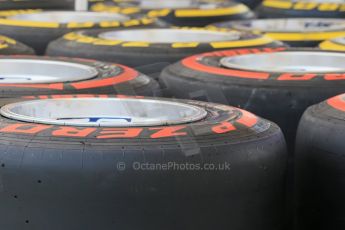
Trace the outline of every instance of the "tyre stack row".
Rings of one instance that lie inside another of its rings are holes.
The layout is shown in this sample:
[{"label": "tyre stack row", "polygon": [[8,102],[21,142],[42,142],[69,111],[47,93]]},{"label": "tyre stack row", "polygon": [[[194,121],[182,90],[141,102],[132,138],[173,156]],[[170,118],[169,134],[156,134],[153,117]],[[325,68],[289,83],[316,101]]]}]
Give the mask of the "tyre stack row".
[{"label": "tyre stack row", "polygon": [[[88,12],[72,12],[74,1],[28,1],[22,3],[6,1],[0,12],[0,51],[0,86],[0,171],[2,186],[0,193],[0,222],[5,229],[138,229],[193,229],[280,230],[292,227],[293,219],[297,220],[297,229],[322,228],[331,220],[336,229],[342,229],[341,183],[336,175],[341,172],[341,149],[342,128],[343,96],[331,97],[344,93],[345,55],[340,47],[345,46],[341,36],[345,36],[345,21],[317,13],[313,19],[306,14],[301,18],[276,17],[263,6],[285,4],[278,1],[265,1],[254,10],[258,1],[160,1],[154,0],[132,1],[90,1]],[[328,186],[340,190],[330,199]],[[332,210],[327,214],[323,209],[329,204]],[[335,143],[328,140],[333,131]],[[314,107],[307,107],[328,100]],[[315,49],[317,45],[326,50]]]}]

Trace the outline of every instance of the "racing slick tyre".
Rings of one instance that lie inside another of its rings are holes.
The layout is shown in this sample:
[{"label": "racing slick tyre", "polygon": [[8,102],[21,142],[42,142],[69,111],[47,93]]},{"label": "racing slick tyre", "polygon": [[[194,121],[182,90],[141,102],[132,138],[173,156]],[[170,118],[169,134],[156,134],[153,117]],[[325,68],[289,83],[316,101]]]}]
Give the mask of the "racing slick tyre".
[{"label": "racing slick tyre", "polygon": [[305,17],[318,18],[344,18],[345,14],[344,7],[345,9],[345,4],[340,1],[312,1],[304,0],[306,1],[295,1],[287,0],[289,1],[281,0],[264,0],[261,5],[257,8],[256,12],[259,18],[301,18]]},{"label": "racing slick tyre", "polygon": [[287,139],[289,150],[293,149],[293,144],[299,119],[307,107],[345,91],[345,69],[342,65],[345,61],[345,54],[341,52],[327,51],[308,49],[291,49],[282,47],[280,48],[265,48],[230,50],[206,53],[188,57],[164,69],[160,77],[161,84],[175,97],[181,98],[196,99],[233,105],[247,110],[273,121],[281,127]]},{"label": "racing slick tyre", "polygon": [[345,38],[343,35],[342,37],[332,38],[334,39],[327,40],[319,44],[319,48],[325,50],[345,51]]},{"label": "racing slick tyre", "polygon": [[345,34],[345,20],[341,19],[305,18],[293,18],[289,19],[261,19],[247,20],[223,22],[214,24],[211,26],[222,28],[226,28],[259,33],[267,35],[274,39],[282,41],[287,44],[294,47],[315,47],[321,42],[335,37],[344,36]]},{"label": "racing slick tyre", "polygon": [[23,44],[5,36],[1,36],[0,34],[0,55],[16,55],[20,54],[25,55],[31,55],[35,54],[34,50],[31,48]]},{"label": "racing slick tyre", "polygon": [[344,173],[344,158],[345,112],[345,95],[339,95],[323,102],[317,105],[311,106],[304,114],[300,122],[296,142],[296,185],[297,195],[296,199],[297,215],[297,229],[314,229],[318,230],[325,229],[345,229],[345,223],[343,218],[345,213],[345,200],[343,195],[345,191],[345,184],[342,176]]},{"label": "racing slick tyre", "polygon": [[0,120],[0,173],[3,187],[0,191],[0,222],[4,229],[23,229],[34,225],[36,230],[87,229],[148,229],[184,230],[193,229],[208,230],[213,228],[226,229],[230,222],[234,229],[282,230],[284,176],[286,168],[286,152],[284,138],[277,125],[243,110],[219,104],[183,100],[139,98],[118,98],[107,96],[72,96],[68,98],[55,96],[51,99],[37,100],[26,98],[6,100],[6,105],[2,104]]},{"label": "racing slick tyre", "polygon": [[34,48],[37,54],[44,54],[46,47],[50,41],[57,39],[67,33],[81,29],[114,28],[136,28],[146,26],[156,26],[156,19],[149,19],[145,18],[133,19],[129,16],[124,14],[100,13],[94,12],[55,11],[28,10],[17,10],[12,11],[0,11],[0,34],[8,36]]},{"label": "racing slick tyre", "polygon": [[0,10],[7,10],[28,9],[37,8],[46,9],[73,9],[74,4],[74,0],[1,0],[0,3]]},{"label": "racing slick tyre", "polygon": [[239,2],[247,6],[251,9],[255,9],[260,3],[261,5],[262,0],[236,0],[236,2]]},{"label": "racing slick tyre", "polygon": [[27,56],[17,56],[0,56],[0,67],[1,71],[0,86],[0,98],[7,97],[30,95],[47,94],[62,94],[85,93],[110,93],[119,94],[140,95],[155,96],[160,94],[158,82],[128,67],[122,65],[99,62],[99,61],[79,59]]},{"label": "racing slick tyre", "polygon": [[[167,63],[163,67],[170,63],[173,63],[185,57],[198,53],[228,48],[249,47],[260,47],[264,46],[271,47],[281,46],[284,44],[268,37],[249,33],[223,29],[183,28],[156,29],[114,30],[91,30],[68,34],[61,38],[49,44],[47,51],[47,55],[54,56],[62,56],[91,58],[99,60],[115,62],[134,67],[149,65],[157,63]],[[161,71],[154,68],[148,69],[145,73]]]},{"label": "racing slick tyre", "polygon": [[213,23],[228,20],[234,20],[254,18],[254,14],[248,7],[243,4],[234,2],[222,2],[198,1],[184,1],[166,0],[162,1],[150,0],[145,0],[143,1],[134,1],[130,3],[98,3],[91,6],[91,11],[102,12],[111,12],[115,13],[121,11],[126,11],[146,14],[148,17],[159,18],[166,22],[173,24],[171,25],[180,26],[201,27]]}]

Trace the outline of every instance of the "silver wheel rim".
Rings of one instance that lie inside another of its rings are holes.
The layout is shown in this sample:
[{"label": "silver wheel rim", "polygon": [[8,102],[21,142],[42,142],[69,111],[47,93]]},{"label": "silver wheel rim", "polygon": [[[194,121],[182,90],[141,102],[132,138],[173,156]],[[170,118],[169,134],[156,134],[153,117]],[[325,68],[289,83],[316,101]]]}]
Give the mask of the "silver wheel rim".
[{"label": "silver wheel rim", "polygon": [[79,23],[90,22],[115,21],[125,21],[131,19],[124,15],[113,13],[91,12],[85,12],[63,11],[44,11],[44,12],[21,14],[8,17],[9,19],[18,20],[32,21],[41,22],[49,22],[64,23],[75,22]]},{"label": "silver wheel rim", "polygon": [[318,73],[345,72],[345,53],[320,52],[306,51],[292,51],[290,52],[285,52],[267,53],[257,54],[241,55],[233,57],[225,57],[220,60],[221,65],[228,68],[236,69],[240,69],[252,71],[277,72],[302,73],[313,72]]},{"label": "silver wheel rim", "polygon": [[233,22],[233,28],[243,30],[249,31],[256,30],[264,32],[277,32],[281,31],[286,32],[313,32],[341,30],[345,30],[345,20],[340,19],[310,18],[293,18],[289,19],[260,19],[256,20]]},{"label": "silver wheel rim", "polygon": [[74,63],[65,62],[61,61],[39,60],[27,59],[0,59],[0,84],[3,83],[9,84],[12,83],[54,83],[65,82],[78,81],[90,79],[95,77],[98,75],[98,71],[94,68],[90,66]]},{"label": "silver wheel rim", "polygon": [[342,45],[345,45],[345,37],[339,37],[332,40],[332,41]]},{"label": "silver wheel rim", "polygon": [[172,29],[138,29],[134,30],[110,31],[99,34],[99,38],[110,40],[120,40],[138,42],[164,43],[185,42],[206,42],[225,41],[238,40],[240,37],[240,32],[233,32],[235,31],[227,32],[223,32],[203,30]]},{"label": "silver wheel rim", "polygon": [[192,8],[209,9],[213,9],[217,7],[217,5],[216,4],[208,3],[203,3],[199,1],[191,0],[177,0],[179,1],[173,0],[141,0],[140,3],[140,8],[145,9],[161,9],[166,8],[171,9]]},{"label": "silver wheel rim", "polygon": [[10,104],[3,106],[0,110],[1,115],[11,119],[28,122],[47,124],[77,126],[91,126],[114,127],[128,127],[147,126],[174,125],[188,123],[200,120],[207,116],[207,112],[202,108],[184,103],[167,101],[160,101],[148,99],[134,99],[112,98],[72,98],[70,99],[52,99],[27,101]]}]

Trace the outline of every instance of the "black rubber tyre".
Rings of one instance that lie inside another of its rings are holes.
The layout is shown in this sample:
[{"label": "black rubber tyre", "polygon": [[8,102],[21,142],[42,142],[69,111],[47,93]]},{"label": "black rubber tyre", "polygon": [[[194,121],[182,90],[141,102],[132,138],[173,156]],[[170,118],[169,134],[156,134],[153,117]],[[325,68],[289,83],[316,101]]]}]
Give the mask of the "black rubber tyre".
[{"label": "black rubber tyre", "polygon": [[269,0],[264,0],[261,5],[257,8],[256,12],[259,18],[300,18],[304,17],[315,18],[345,18],[345,12],[344,10],[345,4],[341,3],[336,3],[327,1],[323,2],[297,1],[291,1],[277,0],[273,1]]},{"label": "black rubber tyre", "polygon": [[[105,32],[105,30],[90,30],[77,33],[70,33],[59,39],[50,43],[47,49],[47,55],[54,56],[82,57],[87,58],[91,58],[99,60],[115,62],[134,67],[154,64],[156,63],[166,63],[163,67],[170,63],[173,63],[185,57],[198,53],[227,48],[250,47],[273,47],[282,46],[283,43],[264,36],[241,32],[238,39],[226,41],[220,41],[208,43],[202,42],[184,42],[164,43],[136,42],[116,40],[108,40],[99,38],[99,34]],[[205,32],[213,31],[218,32],[230,31],[231,30],[211,29],[207,30],[198,28],[183,28],[178,31],[196,32],[200,31]],[[153,72],[160,72],[161,69],[155,65],[144,72],[146,73]],[[165,34],[164,30],[157,29]],[[112,32],[117,30],[108,30]]]},{"label": "black rubber tyre", "polygon": [[245,20],[216,23],[210,26],[221,28],[224,28],[240,30],[264,34],[276,40],[279,40],[293,47],[316,47],[319,43],[329,39],[345,35],[345,20],[339,19],[310,18],[291,18],[289,19],[263,19]]},{"label": "black rubber tyre", "polygon": [[344,151],[345,147],[344,143],[345,127],[345,95],[340,95],[323,102],[317,105],[311,106],[304,114],[299,125],[296,143],[296,190],[297,224],[296,229],[314,229],[318,230],[329,229],[345,229],[345,224],[344,218],[345,212],[345,200],[343,195],[345,191],[345,184],[342,176],[344,173]]},{"label": "black rubber tyre", "polygon": [[[28,60],[53,61],[60,61],[70,63],[82,64],[82,65],[94,67],[98,73],[94,78],[85,80],[65,82],[49,83],[37,83],[33,84],[25,83],[0,83],[0,98],[26,95],[53,94],[64,94],[87,93],[104,93],[121,94],[136,95],[153,96],[160,95],[159,85],[156,81],[128,67],[116,64],[107,63],[91,60],[76,59],[57,57],[58,58],[50,57],[24,56],[0,56],[0,61],[4,59],[9,60],[23,59]],[[55,71],[59,71],[58,66]],[[49,73],[44,73],[48,76],[49,76]],[[19,64],[17,68],[21,68]]]},{"label": "black rubber tyre", "polygon": [[1,0],[0,5],[0,10],[6,10],[27,9],[38,8],[45,9],[73,9],[74,4],[74,0],[18,0]]},{"label": "black rubber tyre", "polygon": [[35,53],[33,49],[25,45],[10,38],[3,36],[0,35],[0,55],[20,55],[18,54],[27,55],[34,55]]},{"label": "black rubber tyre", "polygon": [[[36,230],[50,230],[73,229],[77,230],[106,229],[147,229],[188,230],[193,229],[208,230],[213,228],[226,229],[231,225],[233,229],[282,230],[283,184],[286,165],[286,154],[284,138],[278,126],[242,110],[222,105],[191,101],[178,101],[190,105],[207,109],[209,115],[203,120],[176,126],[130,127],[131,128],[79,127],[37,124],[12,120],[0,116],[0,145],[2,189],[0,193],[0,221],[4,229],[24,229],[34,225]],[[181,166],[159,170],[136,169],[138,164],[172,165],[190,165],[183,171]],[[26,99],[13,99],[5,102],[18,102]],[[231,169],[221,166],[228,163],[231,165]],[[154,99],[158,101],[173,101],[168,99]]]},{"label": "black rubber tyre", "polygon": [[255,9],[260,3],[261,5],[262,0],[236,0],[236,2],[239,2],[246,5],[247,6],[251,9]]},{"label": "black rubber tyre", "polygon": [[160,77],[163,87],[168,89],[172,96],[182,98],[195,99],[232,105],[243,108],[277,123],[282,129],[287,139],[289,149],[292,149],[298,122],[305,109],[312,104],[318,103],[325,99],[345,91],[345,79],[342,77],[345,72],[316,74],[311,73],[299,74],[290,74],[289,72],[273,73],[260,71],[229,69],[220,65],[219,60],[223,57],[229,56],[234,57],[239,55],[248,54],[279,52],[306,51],[321,52],[327,52],[322,50],[306,49],[268,48],[259,48],[255,49],[244,49],[214,52],[197,55],[187,58],[164,69]]},{"label": "black rubber tyre", "polygon": [[200,0],[190,8],[171,9],[167,8],[147,9],[148,10],[141,9],[139,1],[114,3],[109,2],[105,3],[96,3],[89,8],[93,11],[102,12],[116,12],[127,11],[146,14],[149,17],[157,17],[176,26],[183,26],[198,27],[205,26],[212,23],[228,20],[234,20],[254,18],[254,14],[248,7],[243,4],[234,2],[214,2],[204,1]]},{"label": "black rubber tyre", "polygon": [[[112,28],[135,28],[149,26],[160,26],[160,23],[156,24],[157,19],[149,19],[145,18],[137,19],[131,19],[125,22],[113,21],[107,21],[96,23],[91,22],[81,23],[72,22],[66,23],[37,22],[33,21],[16,20],[5,17],[5,18],[0,19],[0,34],[8,36],[25,44],[35,49],[36,53],[40,55],[44,54],[46,47],[48,43],[62,36],[67,33],[74,31],[83,29]],[[41,10],[19,10],[15,11],[0,11],[0,16],[10,16],[22,14],[37,13],[41,12]]]}]

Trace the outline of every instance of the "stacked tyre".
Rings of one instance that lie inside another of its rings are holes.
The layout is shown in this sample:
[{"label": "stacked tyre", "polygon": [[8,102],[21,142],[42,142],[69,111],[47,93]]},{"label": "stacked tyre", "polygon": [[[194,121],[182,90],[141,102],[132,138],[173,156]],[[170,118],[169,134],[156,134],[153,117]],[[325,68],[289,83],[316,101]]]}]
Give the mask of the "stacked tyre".
[{"label": "stacked tyre", "polygon": [[265,48],[230,50],[220,51],[191,56],[164,69],[160,77],[162,84],[176,97],[211,101],[240,107],[265,117],[277,123],[282,129],[285,134],[292,150],[293,143],[298,122],[302,114],[307,107],[344,91],[344,71],[341,60],[345,61],[345,56],[342,52],[328,51],[322,51],[310,49],[291,49],[280,47],[278,48]]},{"label": "stacked tyre", "polygon": [[160,26],[161,24],[157,24],[155,19],[150,19],[142,17],[133,19],[134,15],[119,14],[88,12],[58,11],[46,11],[39,9],[29,9],[27,10],[22,10],[0,11],[0,27],[0,34],[8,36],[34,48],[37,54],[44,54],[47,46],[50,42],[62,36],[66,33],[82,29],[117,28],[127,28],[147,26]]},{"label": "stacked tyre", "polygon": [[159,18],[176,26],[205,26],[211,23],[228,20],[245,19],[253,18],[254,14],[247,6],[240,3],[236,3],[231,1],[211,1],[207,0],[191,1],[181,1],[167,0],[163,1],[149,0],[144,0],[140,1],[121,1],[113,3],[109,2],[103,3],[98,3],[90,7],[92,11],[103,12],[111,12],[116,13],[124,11],[135,12],[145,14],[149,17]]},{"label": "stacked tyre", "polygon": [[14,39],[4,36],[0,35],[0,54],[3,55],[32,55],[35,53],[33,49],[32,48],[27,46],[20,42],[14,40]]},{"label": "stacked tyre", "polygon": [[50,43],[47,49],[47,55],[54,56],[61,56],[91,58],[105,61],[121,63],[133,67],[146,67],[144,72],[151,76],[158,75],[164,67],[177,61],[185,57],[202,52],[218,50],[229,48],[248,47],[274,47],[283,46],[283,43],[270,38],[264,35],[259,35],[246,32],[242,32],[234,30],[206,28],[165,28],[137,29],[125,30],[121,29],[82,31],[74,33],[70,33],[61,38]]},{"label": "stacked tyre", "polygon": [[52,94],[98,93],[107,94],[117,94],[156,96],[160,94],[158,82],[128,67],[122,65],[99,62],[100,61],[65,58],[35,57],[37,56],[0,56],[0,63],[1,72],[0,85],[0,97],[4,98],[29,95]]},{"label": "stacked tyre", "polygon": [[343,195],[344,191],[344,183],[342,179],[344,159],[344,152],[343,139],[345,130],[344,121],[345,102],[343,94],[331,98],[319,104],[309,107],[304,114],[299,125],[296,146],[296,204],[297,224],[296,229],[323,229],[327,228],[334,229],[343,229],[345,226],[343,218],[345,212]]},{"label": "stacked tyre", "polygon": [[[202,102],[160,99],[117,98],[113,96],[97,95],[72,95],[68,96],[52,96],[44,100],[32,100],[33,97],[12,99],[2,103],[1,120],[1,172],[3,189],[0,194],[2,205],[0,209],[2,225],[6,228],[24,228],[35,224],[35,229],[59,229],[70,226],[76,229],[95,228],[105,229],[116,227],[126,229],[142,227],[146,229],[153,227],[172,229],[176,227],[183,229],[209,229],[214,226],[224,229],[230,224],[239,229],[281,229],[283,218],[281,206],[283,202],[282,192],[285,167],[285,143],[280,129],[274,124],[245,111],[227,106]],[[242,151],[251,152],[252,156],[244,156]],[[11,151],[10,156],[5,153]]]},{"label": "stacked tyre", "polygon": [[16,0],[1,0],[0,9],[1,10],[6,10],[27,9],[37,8],[48,9],[72,9],[74,5],[74,1],[72,0],[24,0],[20,1]]},{"label": "stacked tyre", "polygon": [[313,18],[317,17],[322,18],[344,18],[345,14],[344,10],[344,4],[340,1],[323,1],[325,0],[317,1],[299,0],[295,1],[287,0],[289,1],[281,0],[264,0],[261,4],[256,11],[257,15],[261,18],[297,18],[306,17]]},{"label": "stacked tyre", "polygon": [[[345,24],[343,19],[326,19],[327,14],[279,19],[272,14],[291,14],[282,5],[292,4],[295,12],[295,3],[287,1],[264,2],[257,10],[260,17],[269,19],[255,19],[255,14],[249,9],[259,2],[250,0],[229,1],[223,0],[174,1],[132,0],[90,0],[88,12],[72,12],[73,1],[29,1],[0,5],[0,38],[0,54],[15,54],[0,57],[0,221],[4,229],[60,230],[65,229],[145,229],[189,230],[193,229],[282,230],[291,227],[292,207],[296,204],[300,229],[309,228],[308,224],[313,221],[328,216],[322,212],[326,199],[312,200],[329,194],[327,189],[305,199],[313,186],[305,186],[314,181],[321,187],[324,179],[329,181],[328,185],[335,189],[339,183],[332,181],[333,174],[329,172],[315,180],[308,175],[307,169],[326,170],[319,161],[328,160],[317,156],[307,156],[314,140],[314,130],[305,138],[306,123],[315,121],[304,115],[298,131],[299,140],[295,143],[297,125],[306,108],[345,91],[345,54],[337,51],[345,34]],[[293,203],[293,187],[294,147],[296,143],[297,148],[296,182],[305,184],[295,189],[301,202]],[[335,202],[338,197],[331,201],[334,226],[340,226],[342,210]],[[314,47],[318,45],[327,50],[292,48],[287,46]],[[327,146],[327,138],[320,137],[319,146]],[[267,6],[280,6],[280,11],[269,11]],[[318,166],[304,160],[315,157]],[[317,3],[317,9],[329,9],[322,3]],[[35,53],[43,56],[17,55]]]},{"label": "stacked tyre", "polygon": [[258,33],[266,35],[274,39],[279,40],[293,47],[316,47],[320,43],[326,40],[335,38],[340,36],[344,36],[345,32],[345,20],[341,19],[313,18],[292,18],[288,19],[257,19],[251,20],[231,21],[212,24],[212,27],[226,28]]}]

